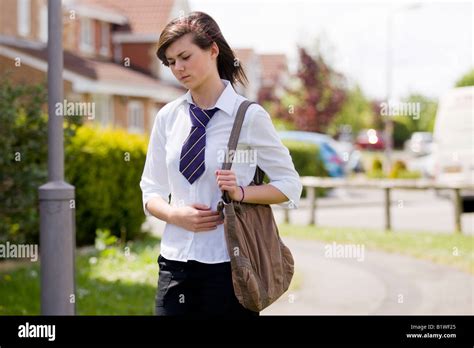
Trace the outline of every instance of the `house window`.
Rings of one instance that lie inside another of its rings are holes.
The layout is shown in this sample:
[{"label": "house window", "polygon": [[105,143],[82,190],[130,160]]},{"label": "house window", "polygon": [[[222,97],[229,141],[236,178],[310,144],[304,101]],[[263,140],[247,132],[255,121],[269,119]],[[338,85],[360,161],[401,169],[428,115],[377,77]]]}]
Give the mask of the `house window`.
[{"label": "house window", "polygon": [[94,51],[94,37],[93,22],[91,19],[87,18],[82,18],[80,24],[80,49],[85,53],[93,53]]},{"label": "house window", "polygon": [[117,43],[113,45],[114,55],[114,61],[121,64],[122,57],[122,53],[121,44],[119,43]]},{"label": "house window", "polygon": [[42,5],[39,14],[39,21],[40,25],[39,34],[40,41],[46,43],[48,39],[48,16],[47,5]]},{"label": "house window", "polygon": [[113,101],[113,97],[110,95],[101,94],[97,94],[93,96],[93,101],[95,104],[95,122],[103,127],[113,127],[114,123]]},{"label": "house window", "polygon": [[110,47],[109,46],[110,39],[109,24],[105,22],[101,22],[101,44],[100,53],[103,55],[108,56],[109,54]]},{"label": "house window", "polygon": [[18,0],[17,5],[18,5],[17,9],[17,13],[18,33],[21,36],[27,36],[30,34],[31,26],[31,5],[30,0]]},{"label": "house window", "polygon": [[143,103],[138,101],[132,101],[128,103],[128,131],[132,133],[144,133],[144,116]]}]

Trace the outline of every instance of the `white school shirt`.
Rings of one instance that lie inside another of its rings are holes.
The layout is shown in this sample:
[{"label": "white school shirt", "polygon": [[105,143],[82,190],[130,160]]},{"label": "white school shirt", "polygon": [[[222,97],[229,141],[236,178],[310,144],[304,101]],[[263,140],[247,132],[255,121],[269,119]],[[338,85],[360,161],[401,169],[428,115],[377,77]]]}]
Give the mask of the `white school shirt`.
[{"label": "white school shirt", "polygon": [[[240,103],[246,99],[236,93],[228,80],[221,80],[226,86],[215,105],[219,109],[210,120],[206,127],[205,172],[191,185],[179,170],[179,162],[182,147],[190,132],[192,124],[189,115],[189,106],[193,101],[190,91],[161,108],[155,118],[150,138],[146,160],[140,184],[143,194],[143,206],[146,216],[151,215],[144,206],[151,198],[161,196],[167,203],[171,193],[171,206],[184,206],[198,203],[206,205],[215,211],[222,195],[216,180],[215,171],[221,169],[234,120]],[[270,116],[260,105],[252,104],[247,111],[242,127],[232,167],[237,179],[237,185],[247,186],[253,179],[257,165],[264,171],[270,180],[269,184],[274,186],[290,199],[282,204],[290,208],[297,208],[303,187],[288,150],[282,143],[272,123]],[[183,261],[194,260],[205,263],[217,263],[229,261],[224,232],[224,224],[219,225],[214,230],[202,232],[193,232],[173,224],[166,223],[161,242],[160,254],[164,257],[171,260]]]}]

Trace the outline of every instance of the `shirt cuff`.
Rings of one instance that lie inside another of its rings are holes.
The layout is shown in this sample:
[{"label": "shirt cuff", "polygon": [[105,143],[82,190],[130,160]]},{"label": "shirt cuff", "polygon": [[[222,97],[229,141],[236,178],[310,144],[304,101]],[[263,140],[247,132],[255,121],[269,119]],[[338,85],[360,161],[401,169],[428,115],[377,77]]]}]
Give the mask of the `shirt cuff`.
[{"label": "shirt cuff", "polygon": [[288,197],[288,201],[277,204],[280,206],[287,209],[296,209],[298,208],[302,191],[302,185],[299,180],[294,182],[284,181],[272,181],[268,183],[273,186],[279,190],[287,197]]},{"label": "shirt cuff", "polygon": [[145,216],[154,216],[147,210],[146,206],[147,202],[153,198],[157,197],[161,197],[164,201],[168,203],[169,199],[169,197],[164,197],[158,193],[148,193],[150,194],[143,195],[143,209]]}]

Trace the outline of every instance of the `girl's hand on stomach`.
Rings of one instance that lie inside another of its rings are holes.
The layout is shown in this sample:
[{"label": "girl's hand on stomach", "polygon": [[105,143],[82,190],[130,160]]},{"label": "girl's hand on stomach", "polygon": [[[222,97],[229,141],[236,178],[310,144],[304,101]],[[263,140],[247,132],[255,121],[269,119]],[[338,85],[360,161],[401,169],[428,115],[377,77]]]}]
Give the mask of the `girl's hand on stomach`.
[{"label": "girl's hand on stomach", "polygon": [[216,229],[218,225],[222,224],[224,222],[220,218],[219,212],[215,211],[211,211],[210,208],[203,204],[196,203],[189,206],[179,207],[175,208],[171,221],[171,223],[193,232],[199,232],[210,231]]}]

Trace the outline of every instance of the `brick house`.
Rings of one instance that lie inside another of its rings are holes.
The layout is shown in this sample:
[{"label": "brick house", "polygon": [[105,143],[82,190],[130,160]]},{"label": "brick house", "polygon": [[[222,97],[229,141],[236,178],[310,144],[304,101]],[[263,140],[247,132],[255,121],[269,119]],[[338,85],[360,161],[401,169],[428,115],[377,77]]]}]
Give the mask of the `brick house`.
[{"label": "brick house", "polygon": [[290,78],[287,59],[286,55],[282,54],[261,54],[259,63],[261,67],[261,71],[260,80],[261,82],[258,99],[261,103],[264,100],[280,98],[283,94]]},{"label": "brick house", "polygon": [[[63,0],[64,99],[74,102],[95,102],[95,117],[93,121],[104,126],[120,127],[136,133],[150,132],[154,116],[163,105],[185,93],[168,68],[162,65],[155,55],[159,35],[164,27],[171,19],[190,12],[187,0]],[[47,70],[47,0],[0,0],[0,76],[7,76],[15,83],[31,83],[46,82]],[[273,93],[274,87],[279,88],[284,80],[286,57],[282,55],[257,55],[252,48],[235,49],[235,54],[246,70],[249,81],[247,88],[238,85],[237,91],[252,100],[259,100],[262,87]]]},{"label": "brick house", "polygon": [[[159,34],[168,21],[180,14],[189,12],[187,2],[179,0],[164,0],[151,2],[146,0],[126,1],[119,0],[109,1],[80,0],[72,1],[64,0],[63,4],[64,90],[64,98],[68,101],[95,102],[95,121],[105,126],[121,127],[137,133],[150,132],[154,116],[161,106],[183,94],[185,90],[177,83],[168,69],[161,65],[155,56],[156,46]],[[47,71],[47,0],[1,0],[0,5],[0,74],[2,78],[6,75],[15,83],[36,83],[46,81]]]}]

